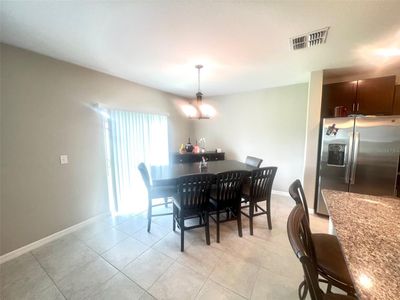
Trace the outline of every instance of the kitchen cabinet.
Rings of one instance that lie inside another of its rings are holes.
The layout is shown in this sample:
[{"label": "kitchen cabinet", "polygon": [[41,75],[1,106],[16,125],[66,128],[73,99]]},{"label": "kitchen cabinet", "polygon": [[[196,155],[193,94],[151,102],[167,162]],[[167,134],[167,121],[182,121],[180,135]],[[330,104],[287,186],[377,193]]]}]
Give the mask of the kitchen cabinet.
[{"label": "kitchen cabinet", "polygon": [[362,80],[358,81],[357,87],[356,106],[357,104],[356,112],[360,114],[369,115],[391,115],[392,113],[393,101],[395,85],[395,76],[388,76],[390,77],[385,77]]},{"label": "kitchen cabinet", "polygon": [[[400,115],[400,85],[397,85],[395,89],[395,93],[393,105],[393,114],[396,115]],[[399,181],[399,186],[400,184],[400,179]],[[399,167],[399,171],[400,173],[400,169]],[[399,192],[400,194],[400,189]]]},{"label": "kitchen cabinet", "polygon": [[393,109],[394,107],[395,76],[389,76],[387,77],[373,78],[369,79],[329,84],[323,85],[323,93],[321,109],[321,117],[334,117],[334,108],[338,106],[346,106],[348,114],[381,115],[390,115],[394,113]]},{"label": "kitchen cabinet", "polygon": [[352,82],[343,82],[323,85],[323,94],[321,110],[321,117],[334,117],[334,110],[336,106],[345,106],[349,114],[354,110],[355,106],[356,92],[357,85],[357,81]]}]

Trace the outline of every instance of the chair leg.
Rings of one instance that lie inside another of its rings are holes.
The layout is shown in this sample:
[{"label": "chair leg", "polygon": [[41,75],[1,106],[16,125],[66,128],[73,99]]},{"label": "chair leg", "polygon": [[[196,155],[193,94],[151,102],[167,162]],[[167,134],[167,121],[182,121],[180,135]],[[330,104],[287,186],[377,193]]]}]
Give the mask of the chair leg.
[{"label": "chair leg", "polygon": [[151,228],[151,224],[152,212],[152,200],[149,196],[148,202],[148,206],[147,219],[148,219],[147,232],[150,232]]},{"label": "chair leg", "polygon": [[175,219],[177,216],[176,211],[176,207],[173,203],[173,230],[175,233],[176,229],[176,219]]},{"label": "chair leg", "polygon": [[242,226],[241,217],[240,202],[237,210],[237,214],[236,215],[237,219],[238,233],[239,237],[242,237]]},{"label": "chair leg", "polygon": [[249,215],[249,219],[250,231],[250,235],[253,235],[253,225],[254,209],[254,203],[250,202],[250,205],[249,210],[250,208]]},{"label": "chair leg", "polygon": [[164,197],[164,202],[165,208],[168,208],[168,197]]},{"label": "chair leg", "polygon": [[267,200],[267,206],[266,204],[267,208],[266,206],[267,212],[267,216],[268,226],[269,230],[272,230],[271,214],[270,205],[270,200]]},{"label": "chair leg", "polygon": [[180,228],[181,242],[181,252],[184,252],[184,220],[182,212],[180,212],[179,223]]},{"label": "chair leg", "polygon": [[[299,299],[302,300],[306,299],[307,294],[308,292],[308,288],[305,280],[303,280],[300,284],[298,290]],[[303,288],[303,292],[302,290]]]},{"label": "chair leg", "polygon": [[205,213],[205,229],[206,241],[207,245],[210,245],[210,239],[209,222],[209,215],[207,210]]},{"label": "chair leg", "polygon": [[221,211],[217,210],[216,220],[217,234],[217,243],[221,242],[220,241],[220,212]]}]

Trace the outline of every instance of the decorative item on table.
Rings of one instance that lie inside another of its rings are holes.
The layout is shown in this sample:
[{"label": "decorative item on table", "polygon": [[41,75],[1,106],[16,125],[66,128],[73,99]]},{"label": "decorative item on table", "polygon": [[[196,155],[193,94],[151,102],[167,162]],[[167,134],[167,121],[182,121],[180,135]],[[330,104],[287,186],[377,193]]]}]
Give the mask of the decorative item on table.
[{"label": "decorative item on table", "polygon": [[203,153],[207,152],[206,151],[206,139],[203,137],[199,139],[200,152]]},{"label": "decorative item on table", "polygon": [[186,152],[192,153],[190,152],[192,152],[194,147],[193,146],[190,141],[190,137],[188,138],[188,142],[185,146],[185,148]]},{"label": "decorative item on table", "polygon": [[216,153],[222,153],[222,149],[220,148],[216,148]]},{"label": "decorative item on table", "polygon": [[197,154],[200,153],[200,146],[199,148],[198,144],[196,139],[196,143],[194,147],[193,152]]},{"label": "decorative item on table", "polygon": [[206,171],[208,167],[207,161],[206,160],[204,156],[202,156],[202,160],[199,165],[200,170],[202,171]]},{"label": "decorative item on table", "polygon": [[185,151],[185,147],[183,143],[182,143],[179,149],[179,153],[181,154],[185,153],[186,149]]}]

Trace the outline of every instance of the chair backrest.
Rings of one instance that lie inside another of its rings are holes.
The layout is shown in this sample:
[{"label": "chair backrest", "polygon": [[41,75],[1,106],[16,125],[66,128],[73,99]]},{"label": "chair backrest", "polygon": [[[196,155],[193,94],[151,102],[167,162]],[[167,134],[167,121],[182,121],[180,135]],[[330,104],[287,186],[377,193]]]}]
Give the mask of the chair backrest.
[{"label": "chair backrest", "polygon": [[306,217],[305,212],[301,204],[297,204],[292,210],[288,218],[287,225],[287,232],[290,243],[295,254],[300,261],[302,265],[306,282],[310,292],[311,300],[319,300],[323,299],[323,293],[319,287],[318,280],[318,274],[316,264],[315,253],[308,221]]},{"label": "chair backrest", "polygon": [[189,175],[178,178],[177,183],[177,193],[180,200],[180,204],[182,209],[204,209],[208,205],[210,196],[211,185],[215,179],[215,175],[211,174],[196,174],[194,175]]},{"label": "chair backrest", "polygon": [[261,201],[265,200],[269,201],[270,200],[273,182],[277,171],[277,167],[265,167],[263,168],[256,169],[251,172],[250,193],[250,197],[251,201]]},{"label": "chair backrest", "polygon": [[221,172],[216,175],[217,193],[217,202],[237,202],[239,204],[241,200],[242,187],[244,180],[250,176],[250,172],[246,171],[229,171],[225,172]]},{"label": "chair backrest", "polygon": [[146,187],[148,191],[151,189],[150,176],[147,168],[145,164],[143,162],[138,165],[138,169],[141,174],[143,180]]},{"label": "chair backrest", "polygon": [[259,168],[263,160],[262,159],[250,156],[247,156],[245,162],[248,165]]},{"label": "chair backrest", "polygon": [[290,185],[289,189],[289,193],[291,197],[295,200],[296,204],[299,204],[303,206],[308,222],[309,222],[309,218],[308,207],[306,199],[302,185],[299,179],[297,179]]}]

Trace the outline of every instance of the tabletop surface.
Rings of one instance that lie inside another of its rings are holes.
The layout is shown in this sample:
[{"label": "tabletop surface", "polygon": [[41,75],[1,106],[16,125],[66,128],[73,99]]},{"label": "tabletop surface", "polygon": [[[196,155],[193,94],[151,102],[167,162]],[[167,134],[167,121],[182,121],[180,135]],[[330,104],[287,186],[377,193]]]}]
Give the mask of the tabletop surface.
[{"label": "tabletop surface", "polygon": [[400,299],[400,199],[392,197],[386,197],[374,196],[328,190],[323,190],[323,196],[328,208],[329,213],[334,226],[351,276],[360,299]]},{"label": "tabletop surface", "polygon": [[219,161],[209,161],[207,164],[207,169],[200,170],[200,163],[184,163],[172,164],[168,166],[157,167],[151,166],[151,173],[152,181],[156,184],[161,181],[169,181],[174,180],[181,176],[193,174],[208,173],[212,174],[216,174],[221,172],[237,170],[251,171],[257,168],[241,162],[233,160],[223,160]]}]

